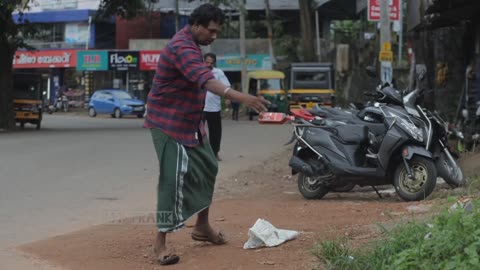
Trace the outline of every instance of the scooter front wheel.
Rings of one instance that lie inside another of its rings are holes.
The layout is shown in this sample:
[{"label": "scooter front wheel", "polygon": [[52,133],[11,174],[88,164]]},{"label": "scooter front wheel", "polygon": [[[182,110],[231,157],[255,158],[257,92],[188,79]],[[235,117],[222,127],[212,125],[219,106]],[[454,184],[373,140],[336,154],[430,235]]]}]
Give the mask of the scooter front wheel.
[{"label": "scooter front wheel", "polygon": [[303,196],[305,198],[310,200],[311,199],[320,199],[326,195],[329,191],[329,189],[323,185],[319,183],[320,179],[315,179],[315,177],[307,176],[303,173],[299,173],[298,180],[298,187],[300,192]]},{"label": "scooter front wheel", "polygon": [[439,157],[436,161],[436,167],[438,172],[438,176],[442,177],[446,183],[450,185],[451,187],[456,188],[465,185],[465,179],[462,170],[455,161],[448,158],[446,154],[442,152]]},{"label": "scooter front wheel", "polygon": [[397,194],[405,201],[418,201],[427,198],[434,190],[436,183],[437,173],[434,162],[430,159],[420,156],[414,156],[413,158],[407,161],[413,176],[411,179],[404,164],[402,162],[395,170],[393,182]]}]

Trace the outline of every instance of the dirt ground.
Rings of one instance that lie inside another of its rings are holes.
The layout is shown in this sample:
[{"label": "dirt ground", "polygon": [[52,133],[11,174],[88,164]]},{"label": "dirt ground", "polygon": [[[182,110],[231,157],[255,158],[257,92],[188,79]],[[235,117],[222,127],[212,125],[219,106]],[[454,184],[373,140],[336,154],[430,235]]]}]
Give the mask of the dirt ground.
[{"label": "dirt ground", "polygon": [[[402,201],[393,193],[384,193],[384,198],[380,199],[370,188],[357,188],[351,193],[331,193],[321,200],[307,201],[298,192],[296,178],[291,176],[288,165],[289,151],[250,169],[224,179],[218,179],[215,199],[210,214],[213,225],[227,234],[230,241],[226,246],[215,246],[194,242],[190,237],[192,220],[187,224],[187,228],[171,235],[167,241],[181,258],[177,265],[165,267],[158,266],[154,260],[152,243],[155,235],[155,228],[153,224],[133,218],[110,224],[106,224],[32,243],[18,248],[33,257],[67,269],[111,270],[152,269],[317,269],[319,263],[309,252],[316,241],[346,236],[356,246],[360,246],[379,235],[378,223],[389,224],[427,214],[439,200],[434,199],[422,202],[407,203]],[[278,228],[295,230],[301,232],[298,238],[277,247],[252,250],[244,250],[243,245],[248,237],[248,230],[258,218],[264,218]],[[470,173],[479,167],[480,155],[467,158],[467,169]],[[408,207],[414,205],[426,207],[426,211],[411,212]]]}]

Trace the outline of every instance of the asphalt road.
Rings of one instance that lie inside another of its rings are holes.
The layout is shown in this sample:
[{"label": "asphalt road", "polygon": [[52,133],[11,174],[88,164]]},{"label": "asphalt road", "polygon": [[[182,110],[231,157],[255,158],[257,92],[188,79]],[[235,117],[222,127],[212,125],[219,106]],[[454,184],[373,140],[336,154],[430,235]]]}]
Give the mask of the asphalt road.
[{"label": "asphalt road", "polygon": [[[114,218],[134,216],[151,213],[154,208],[157,176],[158,172],[156,156],[152,144],[149,131],[142,128],[143,120],[134,118],[126,119],[96,118],[62,115],[46,115],[39,131],[28,125],[24,130],[0,134],[0,260],[2,269],[51,269],[47,265],[25,259],[14,250],[15,246],[107,222]],[[255,122],[244,121],[234,122],[224,119],[224,124],[219,178],[225,177],[253,165],[283,150],[283,144],[289,139],[291,127],[287,125],[280,126],[260,125]]]}]

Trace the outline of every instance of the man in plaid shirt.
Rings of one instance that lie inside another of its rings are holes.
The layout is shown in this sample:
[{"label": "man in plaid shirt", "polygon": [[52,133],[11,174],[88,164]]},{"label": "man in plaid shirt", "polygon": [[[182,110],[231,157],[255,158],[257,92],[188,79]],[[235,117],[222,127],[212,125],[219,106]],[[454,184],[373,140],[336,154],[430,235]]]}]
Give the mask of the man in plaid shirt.
[{"label": "man in plaid shirt", "polygon": [[209,4],[204,4],[195,9],[189,19],[189,24],[178,32],[162,51],[147,103],[147,114],[144,126],[151,130],[154,145],[159,160],[160,170],[158,185],[157,208],[156,220],[158,232],[155,244],[155,252],[158,257],[158,262],[163,265],[176,264],[180,258],[168,249],[166,243],[166,234],[184,227],[184,221],[198,213],[198,217],[191,236],[193,240],[209,242],[218,245],[227,243],[224,235],[210,226],[208,215],[213,193],[218,167],[217,161],[206,136],[202,116],[207,89],[213,93],[244,104],[258,112],[266,111],[267,100],[234,90],[215,79],[211,71],[204,63],[199,45],[209,45],[215,40],[224,20],[224,14],[219,8]]}]

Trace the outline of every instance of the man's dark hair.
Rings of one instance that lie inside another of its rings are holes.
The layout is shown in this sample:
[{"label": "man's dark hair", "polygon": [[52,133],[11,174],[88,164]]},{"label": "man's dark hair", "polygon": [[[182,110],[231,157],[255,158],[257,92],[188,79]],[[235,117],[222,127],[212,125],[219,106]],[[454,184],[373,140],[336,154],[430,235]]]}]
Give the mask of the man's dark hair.
[{"label": "man's dark hair", "polygon": [[217,61],[216,56],[216,54],[212,53],[207,53],[204,55],[204,59],[205,61],[207,57],[209,57],[213,59],[214,60],[214,64],[216,64],[216,59]]},{"label": "man's dark hair", "polygon": [[212,21],[221,25],[223,24],[225,20],[225,16],[222,10],[219,8],[211,4],[207,3],[196,8],[192,13],[189,18],[189,25],[196,25],[198,24],[208,28],[210,21]]}]

